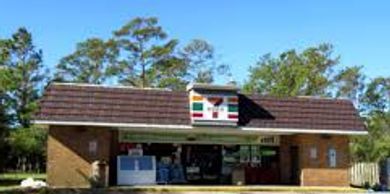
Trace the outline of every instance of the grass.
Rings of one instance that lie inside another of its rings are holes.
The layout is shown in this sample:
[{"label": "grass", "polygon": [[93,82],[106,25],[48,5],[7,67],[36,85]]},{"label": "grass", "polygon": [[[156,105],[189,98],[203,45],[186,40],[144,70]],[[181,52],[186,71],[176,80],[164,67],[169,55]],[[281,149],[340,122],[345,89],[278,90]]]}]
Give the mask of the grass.
[{"label": "grass", "polygon": [[20,181],[27,178],[31,177],[35,179],[44,180],[46,179],[46,174],[40,173],[41,174],[31,173],[2,173],[4,174],[0,174],[0,181],[5,180],[20,180]]},{"label": "grass", "polygon": [[[269,186],[271,185],[263,186],[192,186],[162,185],[153,185],[149,186],[121,186],[109,187],[102,190],[111,191],[142,192],[160,193],[158,192],[231,192],[235,193],[246,192],[286,192],[332,192],[357,193],[364,192],[366,190],[349,187],[317,187],[295,186]],[[44,180],[46,179],[46,174],[22,173],[5,173],[0,175],[0,193],[6,193],[20,189],[19,185],[21,181],[29,177],[31,177],[35,179]]]},{"label": "grass", "polygon": [[7,185],[5,186],[1,185],[0,188],[0,192],[9,191],[14,190],[19,188],[19,186],[13,185]]},{"label": "grass", "polygon": [[31,177],[35,179],[44,180],[46,179],[46,174],[28,173],[2,173],[4,174],[0,174],[0,191],[5,191],[19,188],[20,182],[25,179]]}]

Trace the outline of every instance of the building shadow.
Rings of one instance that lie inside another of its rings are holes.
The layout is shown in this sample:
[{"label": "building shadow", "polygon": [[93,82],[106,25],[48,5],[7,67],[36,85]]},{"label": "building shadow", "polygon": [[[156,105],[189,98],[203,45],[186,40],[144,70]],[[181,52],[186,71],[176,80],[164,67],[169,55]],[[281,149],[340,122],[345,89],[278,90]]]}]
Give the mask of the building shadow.
[{"label": "building shadow", "polygon": [[249,124],[252,120],[274,120],[275,118],[271,113],[259,104],[254,101],[246,96],[242,94],[238,94],[239,100],[239,119],[238,124],[241,126],[245,126]]}]

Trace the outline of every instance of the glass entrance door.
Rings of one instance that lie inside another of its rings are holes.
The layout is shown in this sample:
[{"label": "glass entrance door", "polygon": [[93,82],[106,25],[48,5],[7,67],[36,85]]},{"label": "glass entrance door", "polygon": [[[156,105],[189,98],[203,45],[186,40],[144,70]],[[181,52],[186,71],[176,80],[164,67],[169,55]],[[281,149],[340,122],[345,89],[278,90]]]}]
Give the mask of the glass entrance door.
[{"label": "glass entrance door", "polygon": [[220,183],[220,176],[221,172],[222,160],[221,145],[183,145],[182,160],[183,165],[184,163],[185,169],[185,173],[187,182],[193,184],[216,184]]}]

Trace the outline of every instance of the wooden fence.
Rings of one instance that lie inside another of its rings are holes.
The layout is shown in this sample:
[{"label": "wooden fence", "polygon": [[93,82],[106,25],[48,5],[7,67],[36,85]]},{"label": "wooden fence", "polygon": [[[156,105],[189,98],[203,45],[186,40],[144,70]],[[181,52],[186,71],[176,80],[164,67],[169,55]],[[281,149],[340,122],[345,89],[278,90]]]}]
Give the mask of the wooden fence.
[{"label": "wooden fence", "polygon": [[354,163],[350,169],[350,174],[351,184],[357,186],[364,186],[368,184],[371,186],[376,185],[374,184],[379,184],[379,179],[380,175],[379,166],[377,163]]}]

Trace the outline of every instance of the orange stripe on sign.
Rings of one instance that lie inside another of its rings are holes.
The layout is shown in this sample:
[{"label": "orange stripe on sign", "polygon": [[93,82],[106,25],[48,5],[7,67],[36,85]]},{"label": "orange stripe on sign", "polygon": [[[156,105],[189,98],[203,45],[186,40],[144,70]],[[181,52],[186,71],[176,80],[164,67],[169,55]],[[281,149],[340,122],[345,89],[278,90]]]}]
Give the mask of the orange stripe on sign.
[{"label": "orange stripe on sign", "polygon": [[236,97],[231,97],[233,98],[228,98],[228,102],[231,103],[237,103],[238,102],[238,98]]},{"label": "orange stripe on sign", "polygon": [[218,101],[222,99],[221,97],[210,97],[209,96],[208,101],[213,102]]},{"label": "orange stripe on sign", "polygon": [[201,96],[192,96],[192,100],[195,101],[202,101],[203,99],[203,97]]}]

